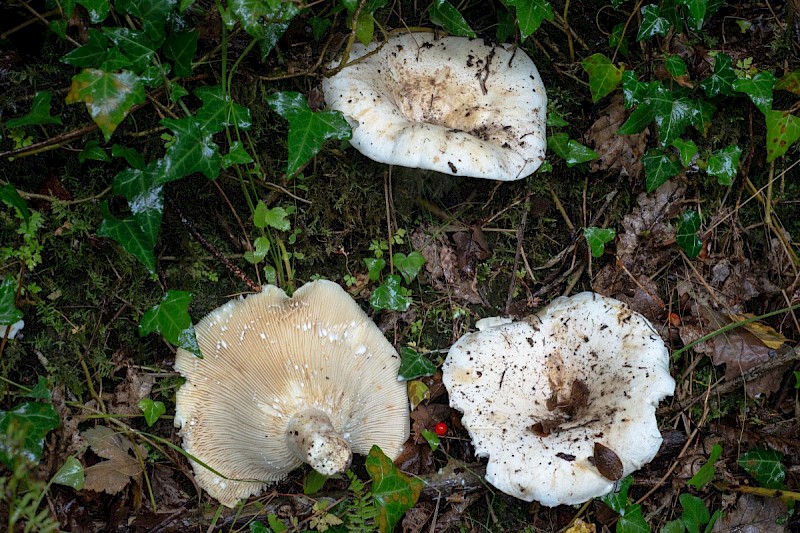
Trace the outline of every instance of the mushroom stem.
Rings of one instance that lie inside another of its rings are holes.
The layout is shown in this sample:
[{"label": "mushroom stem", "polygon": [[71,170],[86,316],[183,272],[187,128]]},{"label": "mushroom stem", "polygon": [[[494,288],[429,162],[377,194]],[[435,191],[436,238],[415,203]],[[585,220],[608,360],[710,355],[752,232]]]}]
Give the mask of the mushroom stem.
[{"label": "mushroom stem", "polygon": [[342,472],[348,468],[352,459],[352,454],[349,443],[334,429],[328,416],[325,412],[315,408],[308,408],[296,413],[288,423],[286,435],[289,449],[300,459],[322,474],[331,475]]}]

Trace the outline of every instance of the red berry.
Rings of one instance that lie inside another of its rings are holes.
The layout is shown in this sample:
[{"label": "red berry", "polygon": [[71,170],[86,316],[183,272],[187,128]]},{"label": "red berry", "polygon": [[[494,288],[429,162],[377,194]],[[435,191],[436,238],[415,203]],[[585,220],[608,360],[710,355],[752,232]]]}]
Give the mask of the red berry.
[{"label": "red berry", "polygon": [[446,435],[448,429],[447,424],[443,422],[440,422],[435,424],[434,428],[434,432],[435,432],[437,436],[442,437]]}]

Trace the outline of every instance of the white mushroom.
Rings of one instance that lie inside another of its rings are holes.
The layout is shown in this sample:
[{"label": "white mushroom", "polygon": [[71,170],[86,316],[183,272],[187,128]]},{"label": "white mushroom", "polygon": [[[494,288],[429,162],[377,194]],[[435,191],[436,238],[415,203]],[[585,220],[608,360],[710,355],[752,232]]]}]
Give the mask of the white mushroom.
[{"label": "white mushroom", "polygon": [[469,431],[478,456],[489,456],[486,479],[501,491],[527,501],[537,500],[544,505],[577,504],[612,491],[615,480],[628,475],[654,458],[662,440],[655,418],[655,409],[660,399],[673,394],[675,383],[669,372],[668,349],[647,320],[620,301],[587,292],[568,298],[560,298],[526,321],[497,325],[464,336],[451,347],[443,367],[443,381],[449,393],[451,406],[463,412],[462,422]]},{"label": "white mushroom", "polygon": [[[543,161],[546,147],[545,133],[546,93],[536,66],[522,50],[508,45],[487,45],[482,41],[458,37],[435,38],[433,33],[407,33],[388,39],[380,50],[323,81],[323,90],[328,107],[342,112],[353,129],[351,144],[364,155],[378,162],[439,171],[447,174],[502,180],[521,179],[533,173]],[[354,45],[349,58],[354,61],[377,49],[377,42],[368,46]]]},{"label": "white mushroom", "polygon": [[178,350],[175,367],[187,380],[177,393],[175,422],[183,438],[183,447],[198,460],[192,462],[197,483],[226,507],[261,490],[265,484],[279,480],[304,462],[327,476],[345,470],[350,464],[352,453],[367,454],[374,443],[390,458],[396,458],[409,432],[408,402],[405,385],[396,379],[401,359],[382,333],[343,289],[330,281],[314,281],[298,289],[291,299],[277,287],[265,286],[261,293],[228,302],[208,315],[194,327],[203,358],[198,358],[184,350]]}]

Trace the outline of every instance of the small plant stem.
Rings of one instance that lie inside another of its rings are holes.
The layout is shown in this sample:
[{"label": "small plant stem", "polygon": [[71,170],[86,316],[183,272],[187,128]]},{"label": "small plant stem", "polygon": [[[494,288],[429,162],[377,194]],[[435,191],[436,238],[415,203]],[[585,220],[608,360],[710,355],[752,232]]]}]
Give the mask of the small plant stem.
[{"label": "small plant stem", "polygon": [[504,311],[506,315],[509,314],[509,310],[511,306],[516,282],[516,274],[519,262],[523,244],[525,227],[526,227],[528,214],[530,210],[530,199],[528,198],[525,202],[522,217],[516,232],[517,243],[514,261],[512,269],[507,298]]},{"label": "small plant stem", "polygon": [[97,402],[101,412],[105,414],[106,410],[103,400],[100,395],[97,393],[93,383],[93,379],[86,363],[82,355],[79,359],[81,367],[84,373],[86,380],[87,386],[92,397]]},{"label": "small plant stem", "polygon": [[549,191],[552,199],[557,209],[561,215],[570,231],[575,231],[575,227],[568,215],[564,207],[553,188],[548,186]]},{"label": "small plant stem", "polygon": [[769,176],[767,186],[766,196],[764,200],[764,221],[768,226],[772,226],[772,210],[773,188],[775,164],[774,160],[770,163]]},{"label": "small plant stem", "polygon": [[384,175],[384,193],[386,217],[388,240],[388,253],[389,259],[390,275],[393,274],[393,235],[392,220],[390,214],[391,207],[390,206],[391,199],[390,201],[391,174],[392,166],[390,165],[388,170]]},{"label": "small plant stem", "polygon": [[82,128],[61,134],[27,146],[3,152],[0,152],[0,160],[4,159],[13,158],[25,157],[38,154],[61,147],[68,142],[76,138],[79,138],[98,129],[97,124],[92,124]]},{"label": "small plant stem", "polygon": [[672,357],[674,361],[685,352],[697,345],[729,331],[736,328],[777,315],[795,310],[800,308],[800,304],[796,304],[791,306],[782,308],[768,313],[728,324],[696,340],[673,352]]},{"label": "small plant stem", "polygon": [[563,23],[567,37],[570,59],[571,62],[575,63],[575,53],[574,48],[573,37],[571,31],[568,20],[568,13],[570,4],[570,0],[565,0],[564,8],[563,13]]},{"label": "small plant stem", "polygon": [[619,48],[622,43],[628,28],[629,24],[639,11],[644,0],[637,0],[637,3],[631,11],[624,25],[622,33],[612,55],[611,61],[612,63],[615,61]]},{"label": "small plant stem", "polygon": [[721,491],[731,491],[746,494],[751,494],[764,497],[773,498],[779,498],[786,501],[800,501],[800,492],[780,489],[771,489],[767,488],[742,485],[732,485],[722,482],[714,483],[714,487]]}]

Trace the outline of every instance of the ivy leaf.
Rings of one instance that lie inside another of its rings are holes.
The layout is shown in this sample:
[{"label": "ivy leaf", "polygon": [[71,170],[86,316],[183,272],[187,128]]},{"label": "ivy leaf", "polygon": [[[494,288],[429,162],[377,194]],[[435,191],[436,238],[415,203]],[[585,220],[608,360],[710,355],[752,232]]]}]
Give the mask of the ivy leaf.
[{"label": "ivy leaf", "polygon": [[113,144],[111,151],[113,157],[120,157],[124,158],[128,165],[134,168],[142,170],[145,168],[145,161],[143,156],[139,151],[133,148],[117,144]]},{"label": "ivy leaf", "polygon": [[782,463],[783,455],[777,451],[761,449],[758,448],[741,455],[737,463],[741,467],[750,475],[754,478],[759,485],[765,488],[772,489],[780,489],[784,487],[785,473],[785,468]]},{"label": "ivy leaf", "polygon": [[186,77],[190,76],[192,72],[191,63],[196,50],[199,31],[185,31],[169,35],[164,43],[163,50],[165,57],[173,61],[175,75],[182,77]]},{"label": "ivy leaf", "polygon": [[0,188],[0,200],[16,210],[21,217],[22,217],[26,224],[30,222],[30,212],[26,202],[20,195],[16,188],[12,184],[8,183]]},{"label": "ivy leaf", "polygon": [[719,52],[715,58],[714,71],[712,75],[702,81],[700,85],[705,92],[707,97],[712,98],[720,94],[728,96],[732,95],[734,91],[733,84],[737,79],[736,74],[732,67],[732,61],[731,57],[724,53]]},{"label": "ivy leaf", "polygon": [[637,41],[647,38],[650,38],[655,35],[665,36],[670,27],[669,20],[661,16],[659,10],[658,6],[654,4],[650,4],[642,7],[640,11],[642,18],[642,22],[637,37]]},{"label": "ivy leaf", "polygon": [[170,182],[196,172],[200,172],[210,179],[214,179],[219,175],[220,163],[219,147],[212,139],[212,135],[203,130],[198,120],[192,116],[188,116],[181,119],[164,118],[160,123],[174,132],[175,141],[167,150],[163,159]]},{"label": "ivy leaf", "polygon": [[683,167],[688,167],[699,150],[693,140],[684,140],[680,138],[677,138],[670,144],[679,150],[681,163]]},{"label": "ivy leaf", "polygon": [[549,127],[562,127],[567,126],[570,124],[556,111],[547,111],[546,125]]},{"label": "ivy leaf", "polygon": [[702,99],[698,99],[693,101],[695,109],[695,113],[692,120],[692,125],[704,136],[705,136],[711,124],[714,114],[716,110],[716,106],[710,101]]},{"label": "ivy leaf", "polygon": [[553,21],[554,15],[550,3],[546,0],[506,0],[505,3],[509,6],[515,7],[517,20],[519,25],[521,36],[523,41],[537,30],[544,20]]},{"label": "ivy leaf", "polygon": [[628,505],[628,492],[633,482],[633,478],[630,475],[619,481],[617,490],[600,497],[601,501],[615,512],[620,513],[624,511]]},{"label": "ivy leaf", "polygon": [[614,26],[609,36],[609,48],[613,49],[617,49],[622,56],[627,57],[629,54],[628,42],[627,37],[625,34],[625,23],[619,23]]},{"label": "ivy leaf", "polygon": [[680,173],[681,167],[676,158],[660,149],[653,148],[647,151],[642,159],[644,167],[646,180],[646,188],[647,192],[653,192],[665,182]]},{"label": "ivy leaf", "polygon": [[705,20],[709,0],[678,0],[678,3],[684,5],[687,9],[687,17],[686,15],[687,22],[690,28],[696,31],[701,30]]},{"label": "ivy leaf", "polygon": [[687,74],[687,67],[685,63],[682,58],[678,55],[674,54],[668,54],[665,58],[665,67],[672,77],[677,79]]},{"label": "ivy leaf", "polygon": [[288,27],[292,19],[300,12],[300,8],[293,2],[289,2],[270,0],[232,0],[228,3],[230,12],[235,19],[239,21],[247,33],[259,42],[262,60],[268,55]]},{"label": "ivy leaf", "polygon": [[296,92],[278,92],[268,97],[267,102],[275,111],[289,122],[287,176],[294,176],[313,156],[317,154],[327,139],[349,140],[352,135],[350,126],[340,112],[327,110],[315,112],[311,111],[304,96]]},{"label": "ivy leaf", "polygon": [[108,40],[105,36],[102,31],[94,28],[88,28],[88,39],[86,43],[61,57],[60,61],[66,64],[83,68],[97,68],[104,62],[108,49]]},{"label": "ivy leaf", "polygon": [[712,153],[707,162],[707,174],[717,177],[719,185],[731,185],[738,171],[738,166],[742,151],[738,146],[734,145],[729,146]]},{"label": "ivy leaf", "polygon": [[373,308],[377,310],[387,309],[402,312],[407,310],[411,306],[410,291],[401,285],[401,277],[397,275],[389,275],[383,283],[374,290],[370,296],[370,303]]},{"label": "ivy leaf", "polygon": [[620,533],[650,533],[650,528],[642,514],[641,505],[637,504],[633,504],[622,510],[615,530]]},{"label": "ivy leaf", "polygon": [[116,27],[112,28],[104,28],[103,31],[110,41],[119,47],[129,61],[132,69],[141,74],[152,62],[156,50],[143,31],[132,30],[128,28],[123,28]]},{"label": "ivy leaf", "polygon": [[689,485],[699,490],[701,489],[713,479],[715,473],[714,468],[715,464],[721,455],[723,450],[719,444],[714,444],[710,453],[708,461],[701,467],[687,483]]},{"label": "ivy leaf", "polygon": [[159,303],[144,313],[139,324],[139,336],[145,336],[154,332],[159,333],[169,342],[192,353],[196,356],[202,358],[192,323],[188,311],[188,306],[192,298],[192,293],[185,291],[169,290],[162,298]]},{"label": "ivy leaf", "polygon": [[459,11],[446,0],[433,0],[429,9],[429,18],[432,23],[441,27],[450,34],[464,37],[477,38],[476,34],[471,28]]},{"label": "ivy leaf", "polygon": [[498,42],[505,42],[512,36],[516,35],[516,18],[514,13],[503,5],[499,4],[497,8],[497,15],[496,38]]},{"label": "ivy leaf", "polygon": [[589,76],[589,84],[593,102],[596,102],[614,90],[620,83],[622,79],[622,70],[612,63],[608,57],[600,53],[596,53],[583,60],[581,64],[584,70]]},{"label": "ivy leaf", "polygon": [[683,511],[680,519],[689,533],[700,533],[700,527],[709,522],[711,517],[707,508],[703,500],[697,497],[687,493],[682,493],[679,498]]},{"label": "ivy leaf", "polygon": [[320,473],[313,469],[310,469],[303,481],[303,494],[310,495],[318,493],[323,487],[329,476]]},{"label": "ivy leaf", "polygon": [[399,252],[393,255],[393,264],[400,272],[407,284],[409,284],[415,279],[425,262],[425,258],[418,251],[414,251],[407,255]]},{"label": "ivy leaf", "polygon": [[440,441],[439,436],[435,433],[427,429],[423,429],[420,433],[429,445],[432,451],[436,451],[440,445]]},{"label": "ivy leaf", "polygon": [[593,257],[598,258],[602,256],[605,250],[605,244],[612,241],[616,235],[616,231],[612,228],[585,227],[583,230],[586,241],[590,248]]},{"label": "ivy leaf", "polygon": [[738,92],[742,92],[746,94],[757,108],[765,115],[772,109],[773,95],[773,91],[776,81],[775,76],[769,72],[760,72],[750,79],[740,78],[736,79],[733,83],[733,89]]},{"label": "ivy leaf", "polygon": [[92,160],[106,162],[110,162],[111,158],[102,147],[99,146],[99,142],[96,140],[90,140],[85,145],[83,150],[78,155],[79,162],[82,163],[88,160]]},{"label": "ivy leaf", "polygon": [[58,427],[61,419],[52,404],[43,402],[26,402],[18,405],[10,411],[0,411],[0,434],[5,442],[0,448],[0,462],[13,471],[17,459],[21,457],[32,463],[36,463],[40,461],[43,450],[45,436],[52,430]]},{"label": "ivy leaf", "polygon": [[776,90],[782,90],[791,92],[800,96],[800,69],[786,74],[775,83],[774,88]]},{"label": "ivy leaf", "polygon": [[77,0],[76,3],[86,8],[90,18],[90,21],[94,24],[100,23],[107,18],[110,12],[110,2],[107,0]]},{"label": "ivy leaf", "polygon": [[149,398],[142,398],[137,404],[137,405],[143,413],[148,427],[152,427],[157,422],[161,415],[166,414],[166,408],[164,403],[160,401],[154,401]]},{"label": "ivy leaf", "polygon": [[649,100],[653,108],[654,119],[658,128],[659,139],[662,145],[669,145],[684,132],[689,125],[693,124],[697,111],[693,101],[688,97],[680,96],[660,85]]},{"label": "ivy leaf", "polygon": [[650,103],[643,103],[638,106],[630,115],[623,125],[618,129],[617,133],[620,135],[630,135],[642,132],[655,118],[653,107]]},{"label": "ivy leaf", "polygon": [[293,213],[282,207],[267,208],[266,204],[260,199],[253,215],[253,221],[255,226],[261,229],[270,227],[282,231],[289,231],[291,228],[291,224],[287,217]]},{"label": "ivy leaf", "polygon": [[52,479],[52,483],[68,486],[78,491],[82,490],[85,481],[84,468],[78,459],[73,456],[68,456],[61,467]]},{"label": "ivy leaf", "polygon": [[115,8],[119,11],[131,15],[140,19],[146,36],[157,48],[164,41],[165,29],[165,23],[170,13],[177,5],[177,0],[115,0]]},{"label": "ivy leaf", "polygon": [[412,411],[423,401],[430,398],[430,389],[423,381],[419,380],[408,381],[408,394],[410,406]]},{"label": "ivy leaf", "polygon": [[407,510],[414,506],[423,488],[423,484],[419,479],[408,476],[399,470],[378,446],[373,445],[366,459],[365,468],[372,481],[372,495],[378,514],[376,519],[381,533],[390,533]]},{"label": "ivy leaf", "polygon": [[253,159],[244,147],[241,141],[234,141],[230,146],[228,154],[223,155],[220,164],[223,169],[227,169],[234,165],[252,163]]},{"label": "ivy leaf", "polygon": [[166,175],[167,171],[163,160],[157,160],[147,164],[143,170],[130,168],[123,170],[115,176],[111,186],[114,194],[125,196],[132,214],[132,218],[138,225],[147,240],[147,245],[151,250],[155,245],[160,230],[164,205],[164,196],[163,185],[177,177]]},{"label": "ivy leaf", "polygon": [[599,157],[596,152],[572,139],[569,139],[568,133],[559,133],[548,137],[547,141],[548,147],[557,155],[564,159],[568,167],[572,167],[578,164],[593,160]]},{"label": "ivy leaf", "polygon": [[375,19],[372,14],[361,12],[356,23],[356,35],[360,43],[365,46],[368,46],[372,39],[374,32]]},{"label": "ivy leaf", "polygon": [[29,126],[51,124],[63,124],[59,116],[51,116],[51,104],[52,94],[48,91],[40,91],[35,94],[32,104],[32,110],[26,115],[8,120],[6,123],[6,128],[15,128]]},{"label": "ivy leaf", "polygon": [[376,281],[380,279],[380,275],[386,264],[385,260],[381,258],[364,258],[363,260],[368,269],[368,275],[370,281]]},{"label": "ivy leaf", "polygon": [[622,73],[623,94],[625,107],[627,109],[644,102],[657,93],[659,89],[663,87],[661,83],[657,81],[651,82],[643,82],[637,79],[634,70],[627,70]]},{"label": "ivy leaf", "polygon": [[24,397],[31,398],[38,400],[51,401],[52,396],[47,378],[42,376],[38,376],[37,382],[36,386],[28,393]]},{"label": "ivy leaf", "polygon": [[250,109],[234,102],[230,95],[226,93],[221,85],[210,86],[202,87],[195,90],[195,94],[199,97],[203,104],[197,112],[196,117],[203,131],[209,134],[214,134],[222,131],[227,127],[232,126],[242,129],[247,129],[253,124]]},{"label": "ivy leaf", "polygon": [[151,237],[145,234],[137,221],[130,217],[123,219],[117,219],[108,210],[107,203],[103,203],[100,208],[104,218],[97,230],[97,236],[110,238],[117,242],[127,251],[136,257],[148,270],[151,274],[155,273],[156,266]]},{"label": "ivy leaf", "polygon": [[777,158],[784,155],[790,146],[800,138],[800,118],[791,114],[787,111],[773,111],[766,114],[767,137],[766,141],[767,153],[767,162],[771,162]]},{"label": "ivy leaf", "polygon": [[144,86],[140,78],[131,71],[123,71],[116,73],[107,72],[97,69],[85,69],[80,73],[73,76],[70,90],[66,98],[68,104],[79,102],[84,102],[91,117],[103,133],[107,143],[115,130],[128,114],[134,106],[143,102],[145,98]]},{"label": "ivy leaf", "polygon": [[407,347],[400,348],[401,364],[398,374],[398,380],[403,381],[407,381],[421,377],[433,375],[436,371],[436,365],[434,364],[423,355],[411,348]]},{"label": "ivy leaf", "polygon": [[696,258],[699,254],[702,248],[702,242],[699,237],[697,232],[699,231],[701,224],[700,216],[695,210],[686,210],[681,214],[678,228],[675,239],[677,244],[682,248],[690,259]]},{"label": "ivy leaf", "polygon": [[15,302],[17,282],[13,277],[5,277],[0,285],[0,325],[9,326],[15,323],[23,318],[23,313],[15,307]]}]

